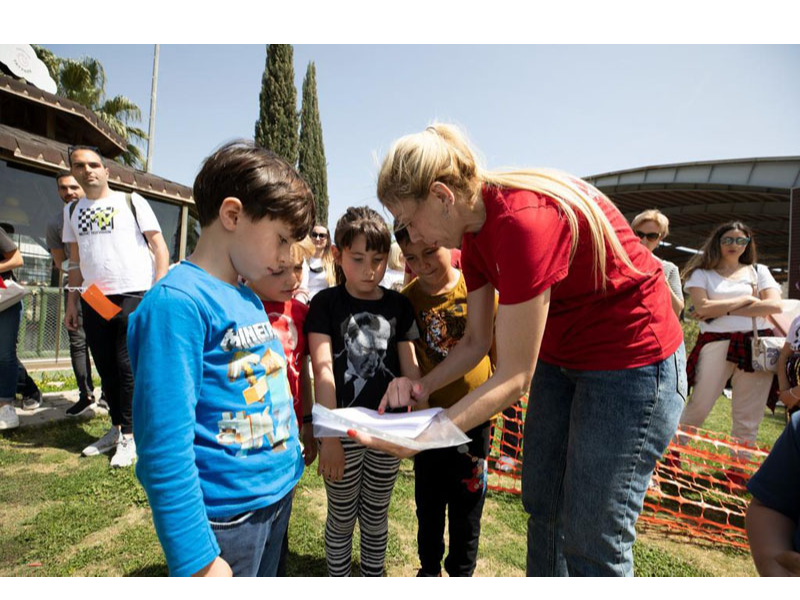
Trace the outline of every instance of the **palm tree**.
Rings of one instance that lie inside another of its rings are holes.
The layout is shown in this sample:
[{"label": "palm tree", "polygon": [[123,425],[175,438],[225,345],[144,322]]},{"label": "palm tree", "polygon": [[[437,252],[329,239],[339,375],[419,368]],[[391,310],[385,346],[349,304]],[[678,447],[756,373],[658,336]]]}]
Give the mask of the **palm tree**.
[{"label": "palm tree", "polygon": [[57,84],[59,94],[90,109],[117,134],[128,142],[127,150],[118,157],[119,161],[127,165],[140,168],[143,164],[143,154],[136,142],[147,141],[147,132],[130,124],[141,120],[141,110],[137,105],[125,96],[119,95],[109,99],[105,98],[106,75],[102,64],[96,59],[89,57],[77,59],[62,59],[57,57],[50,51],[38,45],[32,45],[38,57],[44,62]]}]

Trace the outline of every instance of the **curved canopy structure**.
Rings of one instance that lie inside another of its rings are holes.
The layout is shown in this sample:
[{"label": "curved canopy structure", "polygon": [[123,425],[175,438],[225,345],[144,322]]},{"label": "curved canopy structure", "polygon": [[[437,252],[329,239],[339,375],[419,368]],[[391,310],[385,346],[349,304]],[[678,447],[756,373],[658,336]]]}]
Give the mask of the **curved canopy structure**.
[{"label": "curved canopy structure", "polygon": [[769,266],[778,280],[786,280],[789,264],[790,226],[790,200],[793,188],[800,188],[800,156],[760,158],[687,163],[647,167],[595,175],[584,178],[601,190],[614,201],[629,221],[639,212],[655,207],[670,218],[670,236],[657,252],[659,256],[682,266],[706,238],[716,225],[732,220],[740,220],[752,227],[756,237],[759,261]]}]

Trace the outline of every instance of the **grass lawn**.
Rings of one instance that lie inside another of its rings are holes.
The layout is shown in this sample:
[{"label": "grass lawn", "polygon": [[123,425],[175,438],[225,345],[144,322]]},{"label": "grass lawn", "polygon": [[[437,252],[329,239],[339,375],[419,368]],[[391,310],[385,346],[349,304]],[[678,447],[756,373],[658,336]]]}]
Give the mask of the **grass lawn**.
[{"label": "grass lawn", "polygon": [[[105,416],[88,421],[67,420],[39,427],[14,430],[0,434],[0,576],[125,575],[167,575],[165,560],[154,532],[147,500],[131,469],[110,470],[107,457],[79,458],[80,449],[104,433],[110,423]],[[634,550],[637,576],[729,576],[756,575],[748,553],[641,527]],[[477,576],[524,576],[526,545],[526,517],[518,496],[491,492],[485,506]],[[290,575],[325,575],[323,533],[326,510],[324,486],[313,465],[297,487],[290,530],[290,556],[287,569]],[[387,572],[388,576],[414,576],[417,567],[413,472],[410,461],[404,461],[391,504]],[[718,431],[730,430],[730,402],[721,398],[707,424]],[[766,417],[758,440],[770,445],[783,428],[783,414]]]}]

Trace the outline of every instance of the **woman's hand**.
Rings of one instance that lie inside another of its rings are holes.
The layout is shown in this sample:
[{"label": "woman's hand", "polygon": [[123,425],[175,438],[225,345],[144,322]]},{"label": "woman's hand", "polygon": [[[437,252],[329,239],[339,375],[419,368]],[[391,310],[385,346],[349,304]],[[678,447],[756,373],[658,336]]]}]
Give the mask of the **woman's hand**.
[{"label": "woman's hand", "polygon": [[343,477],[345,462],[345,457],[343,448],[339,439],[331,437],[332,438],[322,438],[319,456],[318,473],[329,481],[340,481]]},{"label": "woman's hand", "polygon": [[418,451],[403,447],[369,435],[364,433],[358,432],[354,430],[348,430],[348,437],[365,446],[389,454],[398,458],[409,458],[417,454]]},{"label": "woman's hand", "polygon": [[399,408],[411,406],[416,406],[418,401],[423,402],[428,400],[429,394],[421,380],[415,380],[404,377],[398,377],[391,381],[378,407],[378,413],[383,414],[387,408]]}]

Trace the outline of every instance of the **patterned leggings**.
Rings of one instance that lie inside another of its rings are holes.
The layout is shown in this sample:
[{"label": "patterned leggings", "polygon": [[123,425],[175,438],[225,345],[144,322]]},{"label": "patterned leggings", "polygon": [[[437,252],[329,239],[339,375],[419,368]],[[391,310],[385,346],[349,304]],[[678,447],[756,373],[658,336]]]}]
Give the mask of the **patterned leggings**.
[{"label": "patterned leggings", "polygon": [[355,524],[358,518],[361,535],[360,554],[362,576],[383,576],[388,537],[388,512],[392,491],[399,471],[400,459],[378,451],[366,448],[347,438],[341,438],[341,442],[345,453],[345,466],[343,480],[335,482],[325,481],[328,501],[328,513],[325,532],[325,550],[329,576],[350,576],[352,560],[352,540]]}]

